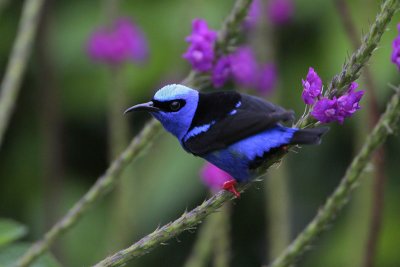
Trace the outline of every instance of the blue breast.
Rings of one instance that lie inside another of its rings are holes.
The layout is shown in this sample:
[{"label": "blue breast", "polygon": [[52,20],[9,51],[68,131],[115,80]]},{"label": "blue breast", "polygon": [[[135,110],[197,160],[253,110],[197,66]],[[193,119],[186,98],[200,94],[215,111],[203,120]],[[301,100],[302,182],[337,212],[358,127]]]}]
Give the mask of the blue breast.
[{"label": "blue breast", "polygon": [[297,129],[293,128],[289,128],[278,126],[249,137],[248,137],[237,142],[224,149],[212,152],[204,156],[205,159],[228,173],[240,182],[251,180],[251,173],[249,169],[249,164],[258,157],[263,157],[263,155],[273,149],[290,143],[290,141]]}]

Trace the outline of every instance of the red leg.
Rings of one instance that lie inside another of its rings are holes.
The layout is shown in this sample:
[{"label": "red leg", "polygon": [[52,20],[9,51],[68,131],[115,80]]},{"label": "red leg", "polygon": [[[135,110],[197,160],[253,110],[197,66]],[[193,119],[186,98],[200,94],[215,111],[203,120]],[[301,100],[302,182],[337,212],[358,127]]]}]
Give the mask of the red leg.
[{"label": "red leg", "polygon": [[237,181],[233,179],[225,182],[224,183],[222,187],[223,189],[228,191],[232,193],[238,198],[240,198],[240,193],[236,190],[235,186],[237,183]]}]

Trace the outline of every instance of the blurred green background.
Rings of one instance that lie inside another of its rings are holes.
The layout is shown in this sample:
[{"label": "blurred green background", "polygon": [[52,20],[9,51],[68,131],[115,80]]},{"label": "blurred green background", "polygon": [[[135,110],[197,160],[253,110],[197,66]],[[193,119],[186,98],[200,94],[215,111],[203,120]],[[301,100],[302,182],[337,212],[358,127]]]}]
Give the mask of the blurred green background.
[{"label": "blurred green background", "polygon": [[[85,193],[108,166],[107,112],[108,98],[114,86],[112,74],[106,66],[95,63],[87,56],[85,48],[90,33],[107,20],[103,1],[58,1],[50,1],[43,14],[47,18],[41,25],[13,115],[0,150],[0,217],[13,219],[26,225],[28,232],[23,241],[35,241]],[[186,210],[190,210],[207,198],[207,188],[202,184],[198,172],[204,161],[185,153],[173,137],[163,132],[140,158],[136,160],[123,178],[127,187],[122,201],[116,201],[121,190],[113,191],[88,212],[79,224],[57,241],[52,252],[63,266],[87,266],[136,241],[159,226],[173,220]],[[292,23],[274,29],[272,33],[258,32],[268,44],[257,41],[256,46],[259,53],[271,54],[267,49],[273,46],[273,53],[279,72],[279,86],[269,98],[283,106],[294,110],[299,117],[305,111],[301,96],[301,79],[305,77],[309,66],[314,67],[326,85],[335,74],[339,72],[346,58],[353,50],[332,0],[296,0]],[[121,14],[132,18],[143,30],[148,39],[150,54],[148,62],[142,65],[126,64],[122,71],[127,97],[127,106],[148,100],[156,90],[166,84],[180,82],[191,68],[181,57],[187,46],[183,39],[190,33],[191,20],[198,17],[206,19],[211,28],[218,29],[235,1],[188,0],[152,1],[138,0],[134,1],[121,1]],[[368,91],[361,111],[342,125],[334,124],[319,147],[305,147],[287,157],[284,166],[289,189],[289,219],[291,240],[303,229],[338,183],[351,159],[368,133]],[[300,262],[298,266],[361,266],[370,220],[372,178],[371,171],[367,171],[349,205]],[[275,218],[268,216],[265,183],[257,183],[232,205],[231,228],[231,266],[259,266],[270,262],[268,226]],[[399,137],[390,137],[385,146],[385,172],[386,177],[383,224],[378,243],[376,266],[399,267],[400,214]],[[391,43],[397,34],[396,26],[400,19],[397,14],[384,35],[378,49],[368,64],[376,82],[376,91],[381,110],[393,92],[388,84],[399,85],[400,77],[397,67],[390,63]],[[185,233],[149,254],[133,262],[128,266],[182,266],[190,253],[198,231]],[[22,1],[9,1],[0,11],[0,71],[4,73],[19,21]],[[366,0],[347,1],[359,32],[366,32],[379,8],[380,1]],[[124,119],[129,121],[131,138],[135,135],[150,118],[148,114],[134,114]],[[363,80],[359,79],[361,89],[365,89]],[[125,214],[116,215],[121,209]],[[124,218],[122,223],[115,218]]]}]

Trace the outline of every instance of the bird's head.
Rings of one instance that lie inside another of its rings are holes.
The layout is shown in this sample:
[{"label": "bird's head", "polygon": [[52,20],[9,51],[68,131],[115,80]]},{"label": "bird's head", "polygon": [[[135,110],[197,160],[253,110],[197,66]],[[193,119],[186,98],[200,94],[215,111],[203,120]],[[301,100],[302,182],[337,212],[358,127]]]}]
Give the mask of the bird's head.
[{"label": "bird's head", "polygon": [[146,103],[136,105],[129,108],[124,112],[127,113],[133,111],[148,111],[158,120],[162,123],[165,129],[173,134],[180,140],[182,139],[189,129],[196,111],[199,99],[199,92],[183,85],[175,84],[165,86],[156,92],[152,100]]}]

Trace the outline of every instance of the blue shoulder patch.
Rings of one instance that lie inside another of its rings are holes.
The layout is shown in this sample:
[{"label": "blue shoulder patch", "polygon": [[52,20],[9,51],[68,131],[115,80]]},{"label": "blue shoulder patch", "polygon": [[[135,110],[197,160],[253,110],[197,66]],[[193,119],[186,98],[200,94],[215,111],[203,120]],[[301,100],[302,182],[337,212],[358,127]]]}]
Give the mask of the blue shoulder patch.
[{"label": "blue shoulder patch", "polygon": [[201,133],[208,131],[210,127],[214,124],[215,124],[215,121],[212,121],[211,123],[195,127],[186,134],[184,138],[184,141],[186,141],[192,137],[193,137]]}]

